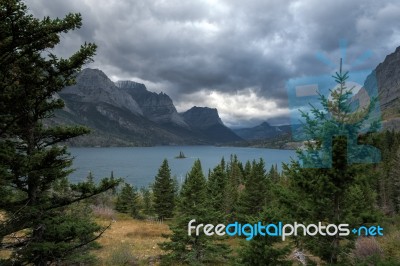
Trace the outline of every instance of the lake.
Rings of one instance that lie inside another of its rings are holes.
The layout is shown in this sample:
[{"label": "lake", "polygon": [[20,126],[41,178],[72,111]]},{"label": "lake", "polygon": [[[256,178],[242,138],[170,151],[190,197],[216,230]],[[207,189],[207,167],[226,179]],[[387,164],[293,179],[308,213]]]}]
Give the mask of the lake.
[{"label": "lake", "polygon": [[[188,146],[160,146],[158,147],[120,147],[98,148],[69,148],[71,155],[75,157],[73,165],[75,172],[70,175],[70,182],[77,182],[83,180],[88,174],[90,170],[97,180],[103,177],[109,177],[112,170],[115,177],[123,177],[125,181],[138,187],[147,186],[152,183],[164,158],[168,160],[171,170],[171,174],[177,178],[178,182],[182,182],[186,174],[191,168],[196,158],[201,160],[204,173],[207,174],[209,169],[213,169],[220,161],[223,156],[227,162],[230,158],[231,154],[236,154],[239,160],[244,163],[248,160],[258,160],[262,157],[265,162],[267,171],[273,165],[277,164],[280,170],[282,162],[289,162],[291,158],[296,158],[294,150],[283,150],[241,147]],[[174,158],[179,155],[181,150],[187,158],[183,159]]]}]

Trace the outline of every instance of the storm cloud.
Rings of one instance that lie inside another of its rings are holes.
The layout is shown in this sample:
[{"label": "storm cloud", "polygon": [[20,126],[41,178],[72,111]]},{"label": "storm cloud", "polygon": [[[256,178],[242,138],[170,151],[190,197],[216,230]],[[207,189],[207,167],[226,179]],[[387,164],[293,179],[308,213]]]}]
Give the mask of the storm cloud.
[{"label": "storm cloud", "polygon": [[192,105],[214,107],[218,109],[224,122],[232,126],[253,125],[264,120],[278,121],[288,113],[285,83],[290,78],[308,75],[316,75],[333,71],[332,67],[325,65],[316,59],[315,52],[321,52],[336,64],[340,58],[339,40],[345,39],[347,43],[346,67],[366,50],[372,50],[373,56],[359,67],[372,69],[400,44],[400,3],[396,0],[368,1],[330,1],[308,0],[295,1],[269,0],[252,0],[248,1],[228,0],[223,1],[209,0],[202,1],[154,0],[25,0],[33,16],[63,17],[67,12],[80,12],[83,17],[83,27],[79,30],[63,35],[62,42],[56,49],[56,53],[67,57],[85,41],[94,42],[99,46],[95,61],[88,67],[99,68],[114,80],[127,79],[142,82],[152,91],[163,91],[171,96],[179,111],[184,111]]}]

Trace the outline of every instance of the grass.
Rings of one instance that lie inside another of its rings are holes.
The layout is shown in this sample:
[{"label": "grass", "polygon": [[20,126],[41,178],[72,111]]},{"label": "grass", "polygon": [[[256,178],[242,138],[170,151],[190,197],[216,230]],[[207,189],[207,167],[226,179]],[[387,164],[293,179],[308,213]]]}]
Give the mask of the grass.
[{"label": "grass", "polygon": [[[97,216],[97,222],[102,225],[106,226],[111,223],[110,228],[97,240],[102,247],[91,252],[99,261],[95,264],[100,266],[119,265],[159,265],[159,257],[164,253],[157,244],[168,240],[163,238],[161,234],[169,234],[170,231],[167,223],[160,223],[134,219],[127,215],[113,212],[112,219],[106,216],[101,215]],[[395,261],[400,261],[400,215],[383,224],[386,232],[384,236],[376,238],[377,241],[373,243],[364,243],[362,251],[367,251],[366,248],[373,244],[374,250],[378,247],[383,258]],[[243,240],[236,238],[228,238],[224,240],[232,249],[231,257],[237,255]],[[2,250],[0,253],[0,258],[6,258],[10,256],[10,251]],[[318,265],[322,265],[317,257],[309,257]],[[294,260],[291,253],[288,258]],[[0,221],[5,218],[0,214]],[[368,252],[367,255],[374,253]]]},{"label": "grass", "polygon": [[[161,235],[170,233],[168,224],[134,219],[127,215],[118,213],[112,213],[109,218],[107,215],[97,215],[97,222],[101,225],[106,226],[111,223],[110,227],[97,241],[102,247],[91,252],[98,260],[99,265],[138,265],[132,263],[133,260],[140,265],[149,265],[149,261],[157,261],[159,257],[163,252],[157,244],[167,240]],[[11,255],[11,251],[7,250],[0,250],[0,258],[7,258]],[[5,219],[4,214],[0,212],[0,222]],[[7,236],[4,242],[11,240]],[[119,263],[124,260],[126,263]]]},{"label": "grass", "polygon": [[[127,256],[127,248],[131,250],[134,257],[142,264],[147,265],[148,261],[159,257],[163,252],[157,244],[167,240],[161,235],[170,233],[168,225],[149,221],[136,220],[126,215],[118,214],[114,222],[112,222],[111,226],[98,241],[102,248],[93,252],[102,264],[99,265],[108,265],[108,261],[117,253],[121,253],[121,256]],[[99,219],[98,222],[103,225],[108,225],[109,221],[103,219]]]},{"label": "grass", "polygon": [[377,237],[378,242],[383,251],[383,257],[391,259],[400,262],[400,215],[397,215],[390,218],[386,218],[382,225],[384,229],[384,237]]}]

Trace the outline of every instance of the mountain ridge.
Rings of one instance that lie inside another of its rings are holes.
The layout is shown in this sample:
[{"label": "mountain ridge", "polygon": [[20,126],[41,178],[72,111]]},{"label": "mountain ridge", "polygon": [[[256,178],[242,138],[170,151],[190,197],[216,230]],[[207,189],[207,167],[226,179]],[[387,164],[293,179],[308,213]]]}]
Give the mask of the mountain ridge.
[{"label": "mountain ridge", "polygon": [[218,143],[223,142],[234,142],[243,141],[243,139],[238,136],[230,129],[224,125],[220,117],[216,108],[200,107],[195,106],[181,114],[187,124],[193,128],[198,132],[203,135],[208,136]]},{"label": "mountain ridge", "polygon": [[158,93],[148,91],[144,84],[126,80],[127,81],[118,81],[115,83],[118,88],[124,91],[130,95],[138,104],[144,116],[150,120],[157,123],[172,123],[183,127],[190,128],[185,122],[179,115],[175,107],[171,98],[166,94],[162,92]]},{"label": "mountain ridge", "polygon": [[256,140],[271,138],[274,138],[284,134],[289,134],[291,130],[291,126],[289,125],[275,126],[270,125],[267,121],[265,121],[260,124],[256,126],[247,128],[242,128],[234,129],[233,131],[239,136],[244,139],[249,141]]},{"label": "mountain ridge", "polygon": [[[166,145],[216,145],[234,141],[241,141],[239,137],[223,124],[216,110],[204,107],[205,112],[197,114],[201,117],[194,117],[187,119],[177,112],[171,98],[166,93],[157,93],[148,91],[144,84],[128,81],[112,82],[101,70],[88,68],[81,71],[77,76],[75,85],[67,87],[57,96],[64,100],[66,106],[61,110],[57,111],[55,117],[46,122],[50,124],[78,124],[87,126],[92,129],[92,133],[72,140],[69,144],[75,146],[143,146]],[[217,126],[220,137],[212,133],[215,131],[194,126],[196,122],[192,119],[214,121],[215,125],[211,123],[209,126]]]},{"label": "mountain ridge", "polygon": [[[284,140],[290,141],[291,126],[274,126],[264,122],[256,126],[247,128],[231,129],[225,126],[218,113],[218,109],[212,108],[195,106],[184,112],[178,113],[172,100],[167,94],[148,91],[144,84],[132,81],[121,81],[113,82],[101,70],[88,68],[81,71],[77,76],[75,85],[67,87],[54,97],[59,97],[65,101],[65,108],[57,111],[55,117],[48,120],[47,124],[75,124],[86,125],[92,129],[92,134],[72,140],[70,144],[77,146],[142,146],[165,145],[209,145],[230,144],[249,145],[249,142],[255,142],[277,138],[283,143]],[[379,101],[383,125],[385,129],[400,130],[400,47],[397,47],[394,52],[386,56],[384,60],[374,69],[364,82],[364,86],[367,92],[371,88],[377,87],[379,92]],[[369,97],[365,91],[356,96],[360,103]]]}]

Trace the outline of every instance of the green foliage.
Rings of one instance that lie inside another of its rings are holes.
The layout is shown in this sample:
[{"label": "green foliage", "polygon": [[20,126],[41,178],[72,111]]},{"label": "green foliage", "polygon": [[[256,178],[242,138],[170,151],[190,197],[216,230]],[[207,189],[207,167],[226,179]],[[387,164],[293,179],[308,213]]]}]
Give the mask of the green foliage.
[{"label": "green foliage", "polygon": [[118,193],[116,202],[115,207],[116,210],[122,213],[126,213],[132,215],[132,218],[133,217],[137,218],[139,214],[138,199],[138,194],[135,188],[131,185],[127,183],[125,183],[122,188],[120,192]]},{"label": "green foliage", "polygon": [[160,167],[157,175],[155,178],[155,182],[153,186],[154,204],[154,208],[157,215],[159,219],[169,218],[173,216],[173,213],[175,205],[175,185],[174,181],[171,176],[169,165],[167,160],[165,159]]},{"label": "green foliage", "polygon": [[253,216],[258,216],[261,211],[262,211],[264,206],[266,206],[267,194],[268,193],[267,188],[269,184],[265,170],[265,163],[261,158],[259,162],[253,161],[251,168],[250,173],[246,181],[245,186],[240,196],[239,203],[238,213],[239,221],[243,222],[247,222],[249,217]]},{"label": "green foliage", "polygon": [[388,215],[392,215],[400,213],[400,140],[400,135],[398,132],[390,131],[386,131],[379,134],[372,135],[367,141],[378,147],[381,151],[382,157],[382,161],[376,168],[376,177],[375,188],[377,192],[377,202],[382,212]]},{"label": "green foliage", "polygon": [[106,265],[112,266],[121,265],[137,265],[137,259],[134,255],[133,252],[132,247],[128,244],[121,243],[121,244],[114,248],[108,258],[106,262]]},{"label": "green foliage", "polygon": [[269,178],[273,181],[278,181],[280,179],[280,175],[277,168],[277,167],[276,163],[275,165],[272,165],[268,174]]},{"label": "green foliage", "polygon": [[[12,251],[13,263],[17,265],[25,264],[46,265],[65,260],[77,252],[82,253],[103,230],[90,221],[90,216],[82,217],[79,212],[70,211],[71,204],[90,198],[116,186],[119,180],[104,180],[98,186],[85,182],[68,186],[67,177],[73,171],[68,169],[72,164],[72,159],[64,146],[58,144],[72,138],[90,132],[87,128],[76,126],[49,126],[42,122],[53,115],[54,111],[64,106],[63,101],[54,96],[66,86],[73,84],[75,75],[85,63],[90,62],[95,53],[96,48],[95,44],[85,44],[68,59],[60,58],[50,52],[59,42],[61,34],[81,27],[81,14],[69,14],[63,19],[51,19],[47,17],[41,20],[29,15],[27,7],[19,0],[0,1],[0,176],[0,208],[5,215],[0,225],[0,235],[1,249],[7,248]],[[24,233],[13,242],[5,243],[3,238],[17,232]]]},{"label": "green foliage", "polygon": [[153,214],[154,212],[153,199],[153,195],[152,191],[148,188],[142,187],[140,190],[142,200],[142,204],[143,214],[149,216]]},{"label": "green foliage", "polygon": [[[226,165],[227,182],[225,195],[226,195],[224,203],[225,209],[227,216],[227,221],[234,221],[237,219],[237,215],[236,211],[237,211],[241,187],[243,184],[244,177],[243,176],[242,164],[238,160],[236,155],[232,155],[230,161]],[[225,160],[221,161],[221,166],[225,164]]]},{"label": "green foliage", "polygon": [[89,209],[77,206],[71,208],[55,210],[47,213],[42,218],[41,224],[31,232],[30,237],[34,238],[28,246],[14,253],[12,258],[18,261],[30,261],[36,265],[39,265],[46,261],[60,261],[63,257],[66,262],[72,259],[69,253],[78,246],[82,246],[79,251],[80,255],[85,254],[94,245],[93,241],[99,237],[94,233],[102,233],[104,229],[95,223],[88,215]]},{"label": "green foliage", "polygon": [[214,212],[210,211],[208,204],[207,185],[206,180],[203,174],[200,162],[201,161],[197,160],[188,174],[182,186],[180,194],[180,200],[177,207],[176,223],[171,226],[172,235],[167,236],[171,240],[160,244],[162,249],[169,252],[163,258],[163,262],[172,264],[178,262],[194,265],[215,261],[224,260],[225,255],[227,255],[229,251],[226,245],[218,242],[215,237],[205,236],[203,233],[198,236],[192,235],[188,236],[188,222],[193,219],[197,220],[194,225],[215,220]]},{"label": "green foliage", "polygon": [[[298,151],[299,157],[305,165],[330,165],[331,161],[332,168],[302,168],[298,162],[292,162],[290,166],[284,166],[285,174],[288,178],[287,196],[282,201],[291,211],[294,218],[305,223],[314,223],[318,221],[328,224],[334,224],[347,223],[351,226],[358,226],[366,223],[375,222],[377,218],[377,211],[374,207],[375,195],[371,186],[371,177],[372,165],[348,164],[348,159],[358,159],[363,154],[348,151],[347,135],[350,138],[359,132],[361,125],[361,121],[367,119],[369,111],[373,109],[373,104],[360,112],[351,113],[349,105],[350,92],[346,87],[345,82],[349,75],[341,71],[334,76],[338,84],[338,88],[332,92],[330,100],[321,95],[322,110],[314,108],[310,111],[313,116],[307,113],[301,113],[306,120],[305,131],[309,138],[316,141],[307,143],[307,151]],[[346,253],[354,246],[354,238],[350,236],[344,239],[338,235],[330,236],[299,237],[299,244],[329,263],[346,262],[346,257],[342,255]],[[323,154],[315,152],[321,149]]]},{"label": "green foliage", "polygon": [[[251,240],[244,243],[242,248],[240,251],[240,264],[243,265],[281,265],[292,265],[292,262],[288,261],[287,257],[292,247],[286,242],[282,242],[279,237],[269,236],[268,235],[264,236],[257,235]],[[259,221],[264,221],[267,219],[267,223],[277,223],[283,220],[283,217],[288,216],[275,204],[270,204],[265,207],[263,211],[253,218],[249,218],[248,223],[256,223]]]},{"label": "green foliage", "polygon": [[214,222],[219,223],[224,221],[226,213],[225,208],[225,202],[227,195],[227,177],[225,172],[221,165],[217,165],[209,175],[207,183],[207,191],[209,203],[210,211],[214,212],[217,220],[209,222]]},{"label": "green foliage", "polygon": [[[291,222],[290,212],[285,206],[281,204],[280,200],[285,198],[282,193],[284,190],[284,183],[273,165],[268,175],[266,174],[264,161],[261,158],[259,162],[254,161],[246,167],[248,174],[245,185],[240,197],[238,212],[239,221],[243,223],[249,223],[254,224],[258,222],[268,223]],[[257,235],[252,239],[244,243],[239,251],[240,265],[291,265],[291,262],[287,261],[287,256],[291,249],[289,242],[282,242],[279,237],[269,236],[263,236]]]}]

